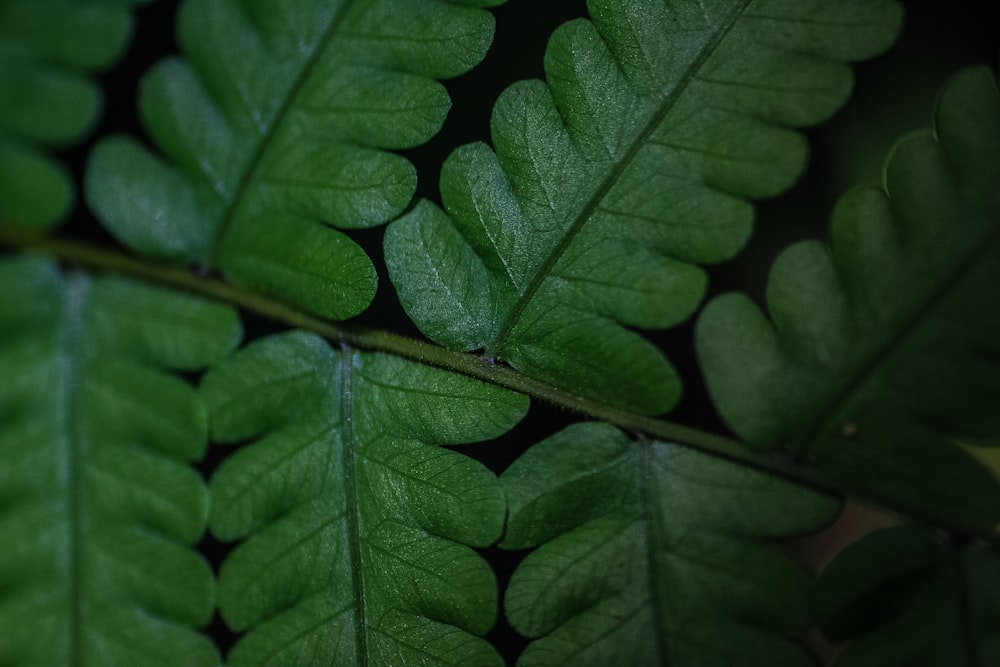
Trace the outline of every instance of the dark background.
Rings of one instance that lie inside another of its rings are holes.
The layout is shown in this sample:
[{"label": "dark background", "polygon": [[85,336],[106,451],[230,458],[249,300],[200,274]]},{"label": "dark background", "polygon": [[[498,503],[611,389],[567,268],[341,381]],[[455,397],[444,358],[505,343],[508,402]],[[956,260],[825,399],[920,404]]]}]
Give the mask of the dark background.
[{"label": "dark background", "polygon": [[[762,303],[768,268],[777,253],[795,240],[824,237],[831,207],[843,191],[857,184],[880,185],[883,162],[897,136],[929,125],[933,102],[941,85],[956,69],[981,62],[996,67],[1000,41],[988,2],[907,2],[907,17],[900,40],[890,53],[856,66],[856,93],[842,111],[821,127],[806,130],[812,151],[808,172],[790,192],[758,205],[756,230],[746,250],[734,260],[710,269],[709,296],[738,288]],[[513,0],[493,10],[497,23],[495,43],[483,63],[467,74],[445,82],[454,104],[442,131],[430,143],[404,153],[418,169],[418,196],[438,201],[437,180],[442,162],[455,147],[471,141],[489,141],[489,116],[494,100],[512,81],[543,77],[542,62],[546,42],[553,29],[568,19],[587,15],[584,0]],[[79,193],[86,156],[96,139],[115,131],[144,136],[134,105],[137,84],[144,71],[158,59],[177,50],[172,31],[177,2],[160,0],[138,8],[131,45],[117,66],[102,75],[106,111],[88,140],[60,154],[76,175]],[[693,317],[687,324],[649,336],[664,348],[684,379],[685,395],[670,419],[711,431],[728,432],[714,411],[702,384],[692,351]],[[499,473],[528,446],[579,418],[574,414],[535,401],[527,418],[507,436],[496,441],[461,447],[462,451],[477,458]],[[382,228],[350,233],[372,256],[380,275],[379,291],[371,308],[358,318],[360,322],[419,338],[420,334],[402,312],[381,260]],[[64,235],[118,248],[79,201],[75,213],[62,229]],[[502,616],[490,637],[511,663],[526,642],[507,628]],[[501,589],[522,555],[492,548],[481,550],[495,568]],[[283,325],[245,315],[247,339],[284,329]],[[229,548],[207,536],[199,547],[216,569]],[[224,653],[235,638],[217,617],[209,630]],[[200,467],[207,478],[229,448],[210,453]]]}]

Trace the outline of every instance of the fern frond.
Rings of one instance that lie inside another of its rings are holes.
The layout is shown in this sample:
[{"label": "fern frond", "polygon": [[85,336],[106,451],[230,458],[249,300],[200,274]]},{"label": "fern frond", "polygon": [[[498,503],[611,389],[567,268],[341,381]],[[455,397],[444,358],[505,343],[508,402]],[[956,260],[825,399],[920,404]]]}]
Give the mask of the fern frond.
[{"label": "fern frond", "polygon": [[208,493],[199,475],[185,464],[202,456],[208,437],[205,416],[195,390],[166,370],[196,370],[227,355],[240,334],[233,310],[116,279],[94,279],[78,274],[60,275],[51,264],[35,259],[11,259],[0,266],[0,456],[0,665],[77,665],[95,667],[150,665],[185,667],[218,665],[214,645],[191,628],[207,624],[213,612],[213,579],[209,567],[191,547],[203,533],[208,512]]},{"label": "fern frond", "polygon": [[182,4],[177,31],[185,56],[162,61],[145,76],[139,103],[147,129],[170,162],[159,159],[131,138],[110,137],[95,149],[87,173],[87,198],[106,227],[124,243],[145,254],[199,262],[223,272],[230,279],[276,295],[328,318],[343,319],[363,311],[375,293],[376,273],[364,251],[339,230],[379,225],[401,212],[414,194],[416,175],[409,161],[385,150],[419,145],[437,132],[451,103],[445,90],[435,79],[456,76],[479,62],[492,38],[493,18],[487,11],[434,0],[297,0],[293,2],[251,2],[247,0],[200,0]]},{"label": "fern frond", "polygon": [[847,643],[838,653],[833,667],[975,667],[1000,664],[1000,556],[977,545],[959,546],[923,528],[904,526],[874,532],[845,549],[824,571],[820,581],[819,592],[824,633],[832,640]]},{"label": "fern frond", "polygon": [[505,597],[507,615],[514,628],[529,637],[539,637],[520,658],[517,665],[574,665],[595,667],[775,665],[813,665],[811,657],[790,637],[811,624],[811,575],[766,539],[816,529],[836,516],[837,502],[780,480],[670,444],[653,441],[634,442],[608,424],[586,423],[573,425],[530,449],[500,476],[510,506],[507,534],[500,546],[513,549],[537,547],[515,571]]},{"label": "fern frond", "polygon": [[131,28],[130,5],[142,0],[0,0],[0,222],[28,227],[46,227],[60,220],[70,208],[74,194],[72,178],[60,164],[45,154],[45,148],[62,147],[81,139],[94,124],[101,104],[101,94],[86,74],[110,64],[122,52]]},{"label": "fern frond", "polygon": [[1000,484],[952,438],[986,438],[1000,433],[1000,270],[1000,99],[993,76],[983,67],[958,74],[940,97],[934,131],[912,135],[898,144],[886,168],[886,191],[870,187],[849,192],[834,211],[831,248],[820,242],[804,242],[787,249],[774,264],[767,293],[771,322],[744,295],[723,295],[708,306],[698,324],[697,349],[710,391],[725,419],[748,441],[762,447],[782,448],[817,463],[832,478],[882,494],[893,506],[915,508],[971,528],[989,529],[1000,520]]},{"label": "fern frond", "polygon": [[896,2],[790,2],[734,0],[667,4],[658,0],[595,0],[589,3],[592,19],[567,22],[551,37],[545,57],[548,84],[535,80],[513,84],[497,100],[492,119],[493,150],[481,143],[460,147],[444,164],[440,188],[447,215],[426,202],[390,226],[386,238],[387,265],[404,307],[425,334],[445,346],[465,350],[479,349],[534,377],[643,413],[658,414],[671,408],[680,394],[680,379],[661,352],[627,327],[663,328],[686,319],[700,303],[707,280],[699,264],[732,258],[749,236],[753,212],[747,199],[775,195],[796,180],[805,160],[806,144],[789,126],[818,123],[845,100],[853,79],[842,61],[868,57],[889,46],[901,15]]},{"label": "fern frond", "polygon": [[466,545],[487,546],[501,537],[505,503],[496,477],[478,462],[438,446],[496,437],[517,422],[527,409],[527,398],[471,379],[385,355],[331,350],[321,339],[299,332],[256,341],[205,377],[202,389],[211,415],[214,439],[224,442],[252,439],[251,443],[228,458],[213,477],[211,531],[223,540],[244,539],[221,568],[219,601],[221,613],[233,630],[247,633],[229,655],[229,665],[299,665],[315,663],[353,665],[499,665],[503,662],[481,636],[493,626],[496,612],[496,583],[487,563]]}]

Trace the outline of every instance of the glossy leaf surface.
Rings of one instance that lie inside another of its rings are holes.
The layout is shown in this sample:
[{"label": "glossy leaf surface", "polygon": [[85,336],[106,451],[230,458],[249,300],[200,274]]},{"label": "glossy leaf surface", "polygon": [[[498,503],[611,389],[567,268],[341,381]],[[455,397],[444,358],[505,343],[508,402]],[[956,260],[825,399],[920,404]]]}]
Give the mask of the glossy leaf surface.
[{"label": "glossy leaf surface", "polygon": [[387,266],[405,309],[427,336],[450,348],[483,351],[532,376],[626,408],[655,415],[672,408],[680,394],[680,380],[662,353],[631,329],[665,328],[686,319],[701,302],[707,278],[699,265],[728,259],[741,249],[749,234],[754,213],[748,199],[773,195],[788,187],[802,171],[807,146],[791,127],[821,122],[845,100],[853,79],[842,62],[871,56],[890,45],[901,18],[895,2],[809,2],[724,0],[666,4],[657,0],[594,0],[589,3],[592,20],[572,20],[554,31],[544,58],[547,81],[522,81],[505,90],[495,105],[491,126],[493,149],[482,143],[459,147],[443,166],[440,187],[446,213],[425,202],[389,227],[386,238]]},{"label": "glossy leaf surface", "polygon": [[222,615],[233,630],[246,633],[229,655],[229,665],[303,665],[320,660],[330,665],[503,665],[493,648],[479,637],[492,627],[496,613],[496,584],[489,566],[469,546],[488,546],[501,536],[505,505],[497,478],[480,463],[442,447],[496,437],[516,423],[527,409],[527,398],[467,378],[385,355],[331,350],[322,340],[300,332],[259,340],[204,378],[203,391],[212,417],[214,438],[223,442],[251,439],[251,443],[227,459],[212,479],[212,532],[223,540],[243,539],[222,567],[219,600]]},{"label": "glossy leaf surface", "polygon": [[60,275],[51,264],[34,259],[11,259],[0,264],[0,400],[0,545],[0,664],[22,667],[133,667],[137,665],[192,667],[218,665],[218,656],[211,642],[191,629],[207,624],[213,613],[213,577],[207,563],[191,548],[203,534],[208,512],[208,494],[200,475],[186,464],[203,456],[207,438],[206,418],[194,388],[168,370],[194,371],[224,356],[235,344],[241,330],[232,310],[188,297],[114,279],[92,279],[81,274]]},{"label": "glossy leaf surface", "polygon": [[812,666],[812,658],[790,637],[811,624],[811,575],[767,539],[816,529],[832,519],[838,508],[835,501],[771,477],[664,442],[632,441],[608,424],[584,423],[571,426],[530,449],[500,477],[509,502],[508,528],[502,547],[513,549],[536,547],[515,571],[505,597],[506,613],[514,629],[535,640],[520,657],[518,666],[571,665],[599,667],[717,667],[735,665]]},{"label": "glossy leaf surface", "polygon": [[981,67],[958,74],[940,97],[934,131],[909,136],[898,144],[886,168],[886,191],[869,187],[848,192],[835,210],[831,227],[832,247],[819,242],[802,242],[785,251],[774,263],[767,292],[770,321],[742,294],[724,295],[708,306],[698,325],[698,353],[717,406],[735,430],[756,446],[786,449],[811,460],[840,482],[880,490],[884,499],[968,526],[990,527],[1000,521],[1000,488],[995,477],[952,441],[955,436],[980,440],[1000,434],[1000,249],[1000,99],[993,76]]},{"label": "glossy leaf surface", "polygon": [[292,2],[252,2],[248,0],[196,0],[182,4],[177,35],[185,57],[164,59],[145,76],[139,100],[144,122],[166,160],[156,156],[130,137],[105,139],[92,156],[87,175],[88,199],[101,220],[118,239],[144,254],[198,262],[220,270],[232,280],[281,297],[324,316],[342,320],[365,310],[376,290],[376,274],[367,254],[341,230],[379,225],[403,211],[413,194],[417,177],[410,162],[386,149],[408,148],[426,141],[438,131],[451,103],[443,86],[435,80],[461,74],[481,60],[492,38],[493,17],[481,9],[433,0],[296,0]]}]

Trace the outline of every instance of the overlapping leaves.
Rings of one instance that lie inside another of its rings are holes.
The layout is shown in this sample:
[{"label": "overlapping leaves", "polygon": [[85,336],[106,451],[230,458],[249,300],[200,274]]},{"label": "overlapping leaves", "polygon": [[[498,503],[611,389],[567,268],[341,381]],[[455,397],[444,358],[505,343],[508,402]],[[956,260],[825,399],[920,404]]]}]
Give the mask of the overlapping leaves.
[{"label": "overlapping leaves", "polygon": [[612,426],[587,422],[572,426],[531,448],[500,477],[511,508],[503,548],[539,547],[516,570],[506,594],[506,611],[513,628],[530,637],[540,637],[520,657],[519,665],[723,667],[732,665],[813,666],[812,658],[791,637],[811,624],[811,575],[767,539],[819,528],[836,514],[837,502],[775,478],[663,442],[630,440]]},{"label": "overlapping leaves", "polygon": [[202,457],[207,439],[206,420],[194,388],[166,370],[195,370],[224,356],[235,344],[240,330],[233,311],[184,296],[112,279],[92,279],[81,274],[61,275],[50,263],[29,259],[11,259],[0,265],[0,473],[0,665],[130,667],[136,665],[211,666],[219,663],[213,644],[190,628],[207,624],[213,612],[213,574],[191,547],[204,531],[209,506],[207,490],[200,476],[185,463]]},{"label": "overlapping leaves", "polygon": [[0,221],[28,227],[42,227],[57,222],[70,209],[74,194],[71,177],[62,166],[45,154],[46,148],[60,148],[80,139],[93,126],[101,106],[101,96],[96,86],[87,76],[88,72],[107,66],[120,54],[130,32],[131,22],[129,7],[142,0],[0,0]]},{"label": "overlapping leaves", "polygon": [[844,551],[825,570],[819,586],[824,632],[834,641],[847,642],[833,663],[835,667],[983,667],[1000,663],[1000,557],[979,544],[961,545],[925,529],[912,526],[901,526],[870,534]]},{"label": "overlapping leaves", "polygon": [[959,437],[984,443],[1000,431],[1000,247],[1000,96],[991,72],[979,67],[956,75],[938,103],[934,133],[919,133],[898,143],[886,169],[886,191],[870,187],[849,192],[839,203],[831,224],[832,247],[816,241],[795,245],[779,257],[771,273],[767,296],[771,322],[744,295],[724,295],[708,306],[698,325],[698,352],[711,391],[723,415],[744,438],[758,446],[784,448],[817,463],[840,484],[879,491],[893,506],[913,509],[966,527],[988,529],[1000,521],[1000,488],[995,477],[952,440]]},{"label": "overlapping leaves", "polygon": [[790,127],[820,122],[843,102],[851,86],[851,74],[841,62],[873,55],[891,43],[901,15],[895,2],[815,2],[720,0],[712,2],[664,3],[657,0],[591,0],[592,21],[572,20],[553,34],[544,59],[549,85],[537,80],[517,83],[501,94],[492,117],[493,151],[483,143],[464,146],[453,153],[442,170],[441,193],[447,214],[426,202],[390,226],[385,241],[389,270],[407,312],[429,338],[454,349],[481,350],[530,375],[627,408],[656,415],[672,407],[680,393],[679,379],[661,352],[627,327],[667,328],[688,317],[702,299],[706,275],[697,265],[732,258],[749,235],[753,213],[747,199],[772,195],[789,186],[803,168],[805,143]]},{"label": "overlapping leaves", "polygon": [[346,665],[503,665],[490,644],[477,637],[492,628],[496,612],[496,583],[488,564],[467,545],[486,546],[500,538],[504,517],[504,500],[496,477],[476,461],[438,446],[492,438],[508,430],[527,410],[527,398],[467,378],[385,355],[332,350],[320,339],[300,332],[257,341],[205,377],[203,391],[213,422],[213,437],[221,442],[252,440],[223,463],[212,480],[212,531],[223,540],[244,539],[221,568],[219,603],[224,619],[234,630],[246,633],[228,657],[231,666],[327,664]]},{"label": "overlapping leaves", "polygon": [[458,75],[481,60],[492,38],[493,16],[481,9],[433,0],[296,0],[291,2],[236,0],[195,0],[181,5],[178,33],[185,59],[169,58],[153,68],[144,79],[139,104],[147,128],[169,161],[161,160],[131,138],[117,137],[103,141],[94,154],[88,172],[88,199],[107,228],[130,247],[150,255],[187,260],[222,271],[230,279],[276,295],[335,320],[352,316],[365,309],[375,292],[376,274],[366,253],[340,230],[378,225],[400,213],[411,199],[417,178],[410,162],[384,149],[411,147],[427,140],[439,129],[450,103],[444,88],[433,79]]},{"label": "overlapping leaves", "polygon": [[[648,414],[668,409],[680,389],[667,360],[629,328],[666,327],[686,318],[702,297],[704,264],[732,257],[750,233],[750,198],[776,194],[800,173],[805,147],[791,127],[820,121],[844,99],[851,77],[841,63],[883,49],[899,21],[894,2],[593,0],[593,22],[575,21],[556,31],[545,59],[549,82],[519,83],[502,96],[493,118],[494,153],[482,144],[461,148],[445,165],[441,186],[447,215],[423,203],[388,233],[388,263],[405,306],[427,335],[454,349],[483,351],[543,380]],[[256,342],[209,373],[203,385],[217,440],[241,444],[213,476],[211,527],[220,540],[239,542],[221,571],[219,608],[239,638],[230,664],[502,664],[482,636],[495,620],[496,586],[488,565],[471,550],[501,536],[505,507],[500,485],[481,465],[440,446],[499,436],[525,412],[526,399],[428,366],[328,345],[312,335],[293,333]],[[435,78],[457,75],[480,59],[491,32],[488,14],[436,0],[190,0],[182,9],[179,36],[186,55],[157,66],[143,84],[142,110],[163,160],[131,139],[113,138],[97,149],[88,179],[91,201],[113,234],[141,253],[192,262],[326,316],[346,318],[365,308],[375,287],[371,263],[339,230],[379,224],[403,211],[413,193],[414,170],[387,150],[416,145],[437,130],[449,102]],[[745,439],[819,461],[839,483],[978,531],[1000,516],[996,482],[951,442],[997,443],[997,401],[998,109],[995,86],[981,72],[964,74],[941,104],[937,135],[903,143],[888,173],[890,198],[870,190],[852,194],[836,213],[833,253],[820,244],[799,245],[778,261],[769,295],[773,325],[739,296],[713,303],[700,327],[699,350],[720,408]],[[212,608],[210,572],[189,547],[201,533],[209,503],[201,480],[184,463],[202,455],[206,419],[190,387],[165,370],[196,370],[226,355],[239,333],[232,312],[172,294],[17,259],[0,270],[0,665],[216,665],[215,648],[190,628],[206,623]],[[797,636],[812,623],[808,574],[767,540],[823,525],[836,503],[775,478],[661,442],[633,441],[607,425],[575,425],[533,449],[503,476],[510,507],[507,548],[537,547],[513,576],[506,604],[511,625],[533,639],[520,664],[812,665]],[[997,559],[988,549],[904,528],[872,536],[846,552],[824,575],[830,637],[849,640],[839,664],[992,664],[997,658]],[[34,154],[3,176],[25,139],[59,142],[81,133],[93,112],[86,88],[59,79],[55,94],[78,93],[80,102],[0,105],[0,123],[21,128],[0,138],[0,208],[1,217],[44,225],[66,205],[60,177]],[[102,29],[45,20],[114,2],[0,0],[0,32],[15,24],[18,39],[0,44],[0,88],[38,82],[39,53],[88,67],[120,44],[120,12]],[[36,16],[33,33],[10,16]]]}]

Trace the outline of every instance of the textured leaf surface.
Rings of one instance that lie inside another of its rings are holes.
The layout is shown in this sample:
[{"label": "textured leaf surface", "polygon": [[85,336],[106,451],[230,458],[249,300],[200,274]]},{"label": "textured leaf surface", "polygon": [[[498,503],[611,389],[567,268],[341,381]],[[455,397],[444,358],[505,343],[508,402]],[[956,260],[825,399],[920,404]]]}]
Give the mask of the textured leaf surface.
[{"label": "textured leaf surface", "polygon": [[665,3],[658,0],[591,0],[591,19],[567,22],[554,33],[544,58],[548,84],[535,80],[516,83],[502,94],[494,109],[491,128],[494,150],[481,143],[456,149],[442,168],[441,192],[447,215],[426,202],[390,226],[386,238],[387,265],[404,307],[426,335],[449,348],[484,351],[533,376],[618,405],[654,414],[670,409],[680,394],[679,378],[661,352],[628,328],[665,328],[686,319],[701,301],[706,275],[697,265],[732,258],[749,236],[753,213],[747,198],[770,196],[789,186],[800,173],[807,151],[801,136],[788,127],[821,122],[845,100],[852,78],[842,61],[870,56],[889,45],[899,25],[900,11],[895,2],[829,2],[718,0],[711,2]]},{"label": "textured leaf surface", "polygon": [[504,548],[518,549],[539,546],[516,570],[506,594],[506,612],[513,627],[526,636],[539,637],[520,658],[518,665],[725,667],[733,665],[813,665],[812,659],[789,637],[811,624],[810,574],[766,539],[817,529],[835,515],[838,503],[786,482],[670,444],[658,442],[633,442],[608,424],[586,423],[572,426],[531,448],[500,477],[510,505]]},{"label": "textured leaf surface", "polygon": [[321,663],[333,665],[502,665],[492,646],[478,637],[493,627],[496,611],[496,583],[488,565],[469,546],[487,546],[500,538],[505,504],[496,477],[479,463],[441,446],[497,437],[518,421],[527,409],[527,398],[470,379],[384,355],[332,350],[320,339],[298,332],[261,340],[247,347],[229,363],[210,372],[202,383],[217,440],[227,442],[249,439],[253,442],[228,458],[213,477],[211,530],[222,540],[244,539],[221,569],[219,603],[224,619],[236,632],[248,632],[229,655],[229,665],[297,665]]},{"label": "textured leaf surface", "polygon": [[73,196],[72,178],[58,163],[45,154],[45,148],[64,146],[81,138],[95,122],[102,98],[96,86],[87,76],[87,72],[107,66],[119,55],[130,32],[129,0],[0,0],[0,222],[33,227],[47,226],[59,220],[69,209]]},{"label": "textured leaf surface", "polygon": [[960,547],[917,527],[896,527],[868,535],[841,553],[825,570],[820,581],[820,597],[824,617],[824,630],[831,640],[849,642],[838,654],[834,667],[982,667],[1000,664],[1000,557],[980,546]]},{"label": "textured leaf surface", "polygon": [[223,271],[231,279],[276,294],[324,316],[340,319],[362,312],[375,293],[376,273],[366,254],[340,230],[378,225],[400,213],[412,198],[417,175],[409,161],[384,149],[408,148],[428,140],[439,128],[451,103],[443,86],[433,79],[459,75],[480,61],[492,38],[493,20],[487,11],[434,0],[298,0],[291,2],[252,2],[248,0],[196,0],[181,5],[178,35],[185,57],[163,60],[144,77],[139,104],[147,129],[170,161],[160,159],[131,139],[116,136],[103,142],[93,154],[87,177],[88,199],[108,229],[131,248],[153,255],[201,262]]},{"label": "textured leaf surface", "polygon": [[771,322],[744,295],[724,295],[708,306],[698,325],[697,348],[710,390],[722,414],[743,437],[760,446],[785,448],[818,462],[830,475],[881,493],[885,499],[975,526],[989,527],[1000,520],[1000,488],[995,477],[951,441],[954,436],[983,440],[1000,432],[1000,246],[1000,97],[990,72],[974,68],[958,75],[946,89],[937,109],[935,132],[912,135],[898,144],[886,168],[886,192],[873,188],[853,190],[840,201],[832,220],[832,248],[818,242],[797,243],[779,257],[772,271],[767,296]]},{"label": "textured leaf surface", "polygon": [[201,477],[185,463],[202,457],[207,439],[206,419],[194,388],[165,370],[195,370],[226,355],[239,337],[239,325],[232,310],[124,281],[60,275],[50,264],[35,260],[5,260],[0,269],[0,451],[0,664],[24,667],[169,665],[179,667],[219,664],[213,645],[190,628],[208,623],[214,609],[211,569],[190,547],[201,537],[207,517],[208,495]]}]

